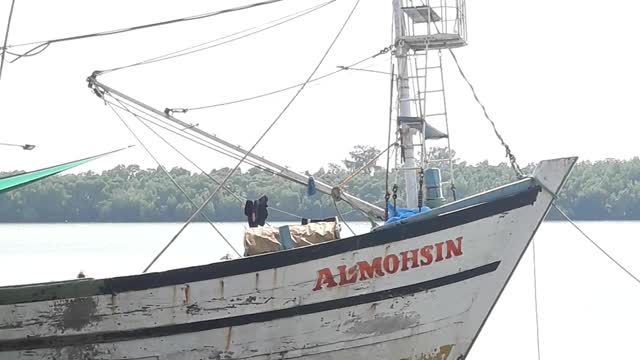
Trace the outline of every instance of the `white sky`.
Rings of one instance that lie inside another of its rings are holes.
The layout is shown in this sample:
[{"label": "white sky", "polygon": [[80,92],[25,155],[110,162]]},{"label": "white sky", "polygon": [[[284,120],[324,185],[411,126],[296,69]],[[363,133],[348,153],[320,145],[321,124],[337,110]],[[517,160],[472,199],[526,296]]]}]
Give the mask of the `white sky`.
[{"label": "white sky", "polygon": [[[456,51],[464,69],[506,139],[522,164],[552,157],[579,155],[582,159],[627,158],[637,156],[639,55],[633,40],[640,29],[637,19],[640,3],[617,0],[606,2],[567,0],[543,0],[532,3],[513,1],[467,1],[469,46]],[[31,169],[92,155],[136,143],[112,112],[86,87],[85,79],[92,71],[127,64],[209,40],[321,3],[317,0],[289,0],[278,4],[202,20],[106,37],[54,44],[40,55],[5,65],[0,84],[0,142],[37,144],[33,152],[0,146],[0,170]],[[255,36],[190,56],[101,76],[102,82],[158,108],[200,106],[260,93],[304,81],[342,24],[355,0],[340,0],[315,13]],[[255,152],[298,170],[312,170],[344,158],[354,144],[368,144],[384,148],[388,115],[389,82],[387,76],[361,72],[346,72],[308,87]],[[185,2],[149,0],[99,2],[94,0],[34,1],[16,2],[8,44],[13,44],[112,29],[207,12],[254,2],[250,0],[189,1]],[[494,163],[504,161],[503,152],[481,112],[447,55],[445,65],[452,143],[461,158],[473,163],[487,159]],[[191,113],[178,117],[248,148],[294,93],[287,93],[237,105]],[[318,74],[367,57],[390,43],[391,0],[364,0]],[[100,170],[122,163],[156,166],[140,146],[78,168]],[[209,151],[174,140],[204,168],[232,166],[234,162]],[[167,166],[187,164],[147,133],[140,133]],[[3,1],[0,7],[0,30],[4,28],[11,2]],[[388,57],[378,57],[371,69],[389,70]]]}]

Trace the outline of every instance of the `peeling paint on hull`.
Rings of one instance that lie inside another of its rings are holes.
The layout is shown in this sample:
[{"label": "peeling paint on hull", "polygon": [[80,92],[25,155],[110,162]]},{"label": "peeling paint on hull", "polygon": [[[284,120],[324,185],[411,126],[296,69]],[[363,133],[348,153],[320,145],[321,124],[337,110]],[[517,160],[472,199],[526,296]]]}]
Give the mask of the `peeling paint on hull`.
[{"label": "peeling paint on hull", "polygon": [[[294,359],[332,360],[345,359],[460,360],[466,355],[553,199],[547,192],[532,191],[535,182],[517,184],[528,191],[510,198],[511,208],[496,207],[491,214],[474,218],[479,207],[451,212],[433,220],[397,226],[394,231],[372,233],[381,243],[370,242],[366,236],[288,251],[284,265],[247,272],[226,269],[226,264],[216,265],[220,272],[209,271],[204,267],[140,276],[141,281],[159,285],[141,288],[134,277],[111,281],[112,286],[85,283],[86,291],[74,290],[79,296],[10,304],[1,296],[13,293],[0,287],[0,360],[107,360]],[[422,267],[364,278],[359,281],[314,291],[318,270],[404,253],[460,237],[464,238],[460,255]],[[540,181],[547,189],[559,189],[574,161],[565,160],[542,167]],[[228,262],[230,266],[271,261],[281,255],[266,256]],[[449,222],[452,216],[462,219],[455,226],[439,227],[438,221]],[[201,277],[196,280],[180,282],[176,275]],[[113,291],[119,281],[129,287],[126,291]],[[334,253],[326,256],[317,255],[330,247]]]}]

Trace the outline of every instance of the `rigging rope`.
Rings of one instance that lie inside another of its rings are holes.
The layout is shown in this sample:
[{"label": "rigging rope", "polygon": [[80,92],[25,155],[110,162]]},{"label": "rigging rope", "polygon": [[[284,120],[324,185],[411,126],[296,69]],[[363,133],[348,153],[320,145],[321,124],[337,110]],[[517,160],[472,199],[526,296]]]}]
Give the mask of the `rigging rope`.
[{"label": "rigging rope", "polygon": [[342,215],[339,209],[336,201],[334,197],[331,197],[334,206],[338,217],[341,222],[344,223],[352,234],[354,236],[356,236],[356,234],[346,221]]},{"label": "rigging rope", "polygon": [[321,80],[347,70],[347,69],[361,64],[380,55],[388,53],[395,45],[391,45],[382,49],[377,53],[347,66],[341,67],[339,69],[312,79],[308,81],[265,93],[260,94],[249,97],[237,99],[219,103],[189,108],[183,108],[184,112],[189,111],[201,110],[224,106],[235,104],[258,99],[264,97],[273,95],[290,90],[291,90],[304,85]]},{"label": "rigging rope", "polygon": [[391,144],[386,148],[386,149],[378,153],[375,157],[370,160],[360,168],[343,180],[338,186],[340,188],[344,187],[347,183],[351,181],[354,177],[369,167],[378,160],[381,155],[388,152],[391,148],[393,146],[397,146],[398,144],[399,143],[395,142]]},{"label": "rigging rope", "polygon": [[283,1],[285,0],[267,0],[250,4],[197,15],[147,24],[124,28],[99,32],[47,40],[4,46],[3,49],[38,44],[37,46],[22,54],[13,54],[17,57],[10,62],[12,63],[23,57],[36,55],[40,53],[50,45],[54,43],[71,41],[95,37],[99,37],[118,34],[133,31],[176,23],[197,20],[233,12],[239,11]]},{"label": "rigging rope", "polygon": [[639,284],[640,284],[640,279],[636,276],[606,251],[601,247],[590,237],[573,221],[569,217],[566,213],[559,208],[555,203],[552,203],[552,206],[576,229],[602,253],[612,261],[616,265]]},{"label": "rigging rope", "polygon": [[506,156],[509,160],[512,168],[516,174],[517,178],[523,178],[524,174],[522,170],[518,164],[515,156],[512,152],[508,144],[504,140],[498,131],[494,122],[489,115],[484,105],[480,100],[477,95],[475,89],[466,76],[461,67],[452,49],[448,48],[449,51],[456,65],[459,72],[465,81],[468,85],[476,101],[482,109],[485,117],[490,123],[493,128],[495,134],[505,149],[506,153]]},{"label": "rigging rope", "polygon": [[276,211],[289,216],[294,217],[300,220],[303,219],[304,219],[304,217],[286,211],[276,208],[275,208],[270,205],[269,204],[269,209]]},{"label": "rigging rope", "polygon": [[[173,131],[153,122],[147,118],[134,113],[129,109],[127,107],[123,102],[109,94],[112,98],[120,104],[119,106],[108,101],[107,102],[129,113],[136,118],[149,130],[196,168],[203,174],[219,186],[220,181],[216,179],[199,166],[156,131],[151,128],[147,123],[147,122],[160,127],[175,134],[183,136],[184,138],[202,146],[208,147],[207,146],[198,142],[194,139],[187,137],[182,134]],[[225,186],[224,189],[226,191],[242,204],[248,199],[243,198],[236,193],[232,191],[229,187]],[[274,207],[270,206],[270,209],[298,219],[302,219],[302,216],[296,215]],[[256,164],[250,164],[264,171],[269,172],[269,169],[261,168]],[[212,149],[216,151],[218,150]]]},{"label": "rigging rope", "polygon": [[[393,120],[393,109],[394,81],[395,65],[393,62],[393,57],[391,57],[391,71],[390,92],[389,115],[389,120],[387,138],[387,143],[389,149],[391,145],[392,122]],[[384,221],[387,221],[389,217],[388,214],[388,208],[390,195],[389,188],[389,177],[390,155],[391,151],[387,151],[386,156],[385,181],[385,217]]]},{"label": "rigging rope", "polygon": [[[164,173],[171,181],[181,192],[194,208],[198,208],[196,204],[188,195],[184,189],[173,177],[159,161],[129,126],[111,104],[108,105],[111,109],[121,121],[129,131],[161,169]],[[219,230],[213,223],[211,219],[204,213],[200,212],[200,214],[213,228],[219,235],[240,258],[241,255]],[[171,243],[170,242],[163,248],[158,257],[167,250]]]},{"label": "rigging rope", "polygon": [[[290,14],[280,18],[227,35],[202,43],[195,45],[162,55],[127,65],[104,70],[99,70],[97,74],[104,74],[115,71],[138,66],[167,60],[188,55],[220,46],[251,36],[270,29],[289,22],[316,11],[336,1],[337,0],[330,0],[330,1]],[[218,43],[217,42],[228,38],[232,39]],[[236,37],[233,36],[249,32],[249,33]],[[215,44],[201,48],[200,47],[215,43]],[[263,28],[259,28],[270,24],[274,24]],[[259,29],[254,31],[248,32],[255,29]]]},{"label": "rigging rope", "polygon": [[[216,184],[220,184],[220,182],[218,181],[200,167],[193,161],[156,131],[149,125],[138,115],[130,111],[127,111],[132,115],[142,124],[150,131],[159,138],[166,144],[169,146],[186,160],[193,166],[197,168],[200,172],[206,176]],[[232,190],[225,186],[224,189],[238,200],[243,202],[247,199],[243,199],[233,192]],[[122,102],[114,98],[117,102],[124,106]]]},{"label": "rigging rope", "polygon": [[[340,29],[318,63],[305,82],[283,109],[252,146],[244,155],[241,160],[237,163],[230,173],[223,179],[220,185],[216,188],[199,208],[191,216],[174,236],[171,241],[171,244],[180,235],[193,220],[204,208],[226,183],[230,177],[259,144],[280,119],[304,89],[309,82],[313,77],[324,61],[342,33],[352,16],[361,0],[356,0],[356,1],[350,13]],[[159,254],[147,267],[143,272],[147,272],[150,267],[154,264],[161,254]]]},{"label": "rigging rope", "polygon": [[539,315],[538,299],[537,276],[537,269],[535,239],[532,239],[533,268],[534,293],[535,316],[536,324],[536,332],[537,350],[537,354],[538,360],[542,359],[541,358],[540,343],[540,338]]},{"label": "rigging rope", "polygon": [[[168,122],[164,119],[154,114],[139,108],[134,104],[130,104],[130,106],[143,113],[167,125],[159,124],[148,118],[141,116],[143,120],[181,137],[194,143],[229,157],[237,160],[242,159],[240,155],[236,154],[225,148],[197,135],[198,134],[187,133],[188,128],[184,129],[178,127]],[[299,182],[287,176],[272,169],[270,169],[252,160],[248,159],[244,162],[271,174],[283,177],[291,181]],[[126,111],[128,110],[121,107],[108,101],[106,101]],[[112,97],[114,95],[108,94]],[[118,99],[117,101],[121,103]]]},{"label": "rigging rope", "polygon": [[[553,202],[552,203],[553,208],[567,221],[577,230],[594,246],[612,262],[616,265],[640,285],[640,279],[637,277],[629,270],[599,245],[580,228],[572,219]],[[534,288],[535,314],[536,320],[537,354],[538,360],[541,360],[540,339],[539,314],[537,280],[536,257],[535,240],[532,240],[533,262]],[[551,195],[555,197],[553,193],[546,189]]]},{"label": "rigging rope", "polygon": [[[450,189],[454,201],[458,200],[457,199],[457,195],[455,183],[455,176],[453,158],[453,154],[451,148],[451,140],[449,123],[449,119],[448,115],[446,115],[445,119],[447,138],[447,144],[448,158],[450,177]],[[438,59],[440,70],[440,78],[442,86],[443,102],[444,110],[445,114],[447,114],[447,103],[446,99],[444,73],[444,69],[442,61],[442,50],[438,50]]]},{"label": "rigging rope", "polygon": [[355,71],[369,72],[374,73],[386,75],[390,75],[390,73],[384,71],[374,70],[363,68],[359,68],[344,66],[337,66],[339,69]]},{"label": "rigging rope", "polygon": [[[123,107],[120,108],[127,111],[137,118],[143,121],[159,127],[194,143],[210,149],[223,155],[233,158],[238,158],[240,156],[218,145],[196,136],[193,134],[186,133],[186,129],[181,129],[171,124],[152,114],[146,113],[149,116],[154,117],[154,119],[158,120],[164,124],[169,125],[169,127],[159,124],[144,116],[136,114],[129,110],[125,104],[124,106],[123,101],[116,98],[111,94],[108,94]],[[167,141],[154,131],[149,129],[155,134],[163,140]],[[142,112],[142,109],[136,108],[135,106],[129,105]],[[268,168],[263,170],[268,171]],[[174,150],[178,151],[175,147]],[[173,129],[169,128],[173,126]],[[170,143],[169,145],[173,147]],[[254,164],[249,164],[255,166]]]},{"label": "rigging rope", "polygon": [[9,16],[7,24],[7,28],[5,34],[4,43],[0,60],[0,80],[1,78],[3,68],[6,52],[7,44],[9,33],[15,2],[15,0],[12,0]]},{"label": "rigging rope", "polygon": [[[154,125],[181,137],[192,142],[224,155],[239,160],[240,156],[214,143],[190,133],[184,131],[188,129],[182,129],[172,124],[167,122],[151,113],[146,112],[142,109],[135,107],[135,105],[129,104],[136,110],[144,113],[149,116],[164,124],[159,124],[148,118],[141,116],[142,119]],[[251,165],[259,167],[259,165],[255,165],[247,161]],[[107,101],[115,106],[120,106],[110,102]],[[126,111],[127,109],[121,107],[121,109]],[[270,170],[264,168],[265,172]],[[120,104],[122,102],[116,99]],[[114,95],[108,94],[112,97]]]}]

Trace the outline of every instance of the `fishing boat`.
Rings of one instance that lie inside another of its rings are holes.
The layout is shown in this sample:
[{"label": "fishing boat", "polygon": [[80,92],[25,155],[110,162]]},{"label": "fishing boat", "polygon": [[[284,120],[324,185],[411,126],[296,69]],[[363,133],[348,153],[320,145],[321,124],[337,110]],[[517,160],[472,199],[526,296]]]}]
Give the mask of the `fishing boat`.
[{"label": "fishing boat", "polygon": [[[444,86],[432,91],[426,80],[441,79],[442,57],[435,54],[466,45],[465,0],[415,6],[412,1],[393,0],[396,41],[391,49],[398,71],[392,71],[392,87],[397,95],[397,136],[392,145],[400,149],[407,210],[403,216],[387,191],[385,208],[371,204],[331,185],[312,179],[228,142],[175,117],[173,111],[155,109],[99,81],[99,71],[88,78],[89,86],[102,100],[160,118],[216,144],[287,179],[313,188],[353,207],[381,224],[364,234],[301,245],[291,239],[290,227],[279,230],[278,250],[205,265],[120,277],[0,287],[0,359],[198,360],[203,359],[356,359],[463,360],[467,355],[556,196],[567,179],[577,159],[572,157],[541,161],[531,175],[523,175],[516,181],[479,194],[445,202],[440,171],[433,164],[448,164],[452,172],[452,159],[426,159],[425,142],[444,141],[450,146]],[[451,190],[455,190],[453,172],[448,176]],[[225,190],[223,179],[215,190]],[[444,102],[442,107],[430,105],[438,101]],[[190,218],[198,216],[204,205]]]}]

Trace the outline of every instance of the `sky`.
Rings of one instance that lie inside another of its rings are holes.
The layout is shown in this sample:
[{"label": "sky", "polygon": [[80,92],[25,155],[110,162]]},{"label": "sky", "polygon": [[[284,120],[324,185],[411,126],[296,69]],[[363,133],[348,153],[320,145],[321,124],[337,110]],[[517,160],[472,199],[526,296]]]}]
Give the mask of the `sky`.
[{"label": "sky", "polygon": [[[578,155],[583,160],[638,157],[638,91],[640,54],[630,40],[640,27],[635,18],[640,4],[631,1],[611,0],[604,7],[600,1],[542,0],[534,3],[487,0],[467,2],[468,46],[455,51],[466,74],[521,164],[557,157]],[[232,14],[106,37],[52,44],[44,53],[5,65],[0,83],[0,142],[36,144],[34,151],[0,146],[0,170],[27,170],[81,158],[137,143],[110,109],[87,88],[85,80],[93,71],[128,64],[224,36],[318,4],[323,0],[290,0]],[[337,33],[355,0],[338,0],[319,11],[251,37],[185,57],[109,73],[99,78],[103,83],[159,109],[202,106],[258,94],[301,82],[307,78]],[[308,86],[254,151],[298,171],[313,170],[345,158],[353,145],[364,144],[385,149],[389,101],[389,76],[369,72],[346,71]],[[119,28],[204,13],[254,2],[250,0],[189,1],[182,2],[151,0],[97,2],[93,0],[70,0],[62,2],[36,0],[16,2],[8,43],[15,44]],[[448,54],[443,56],[452,145],[459,158],[472,163],[488,160],[492,163],[505,161],[504,152]],[[179,115],[180,119],[248,149],[294,95],[295,90],[249,102]],[[353,17],[318,71],[319,75],[370,56],[391,43],[391,0],[362,0]],[[155,162],[139,146],[79,167],[78,171],[107,169],[119,164],[139,164],[144,167],[155,167]],[[128,116],[124,118],[165,167],[192,166]],[[235,161],[167,134],[167,138],[204,169],[235,165]],[[389,72],[389,56],[381,56],[361,66]],[[5,24],[11,3],[0,3],[0,23]]]}]

